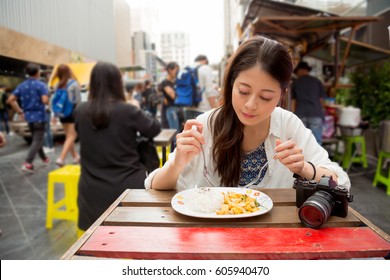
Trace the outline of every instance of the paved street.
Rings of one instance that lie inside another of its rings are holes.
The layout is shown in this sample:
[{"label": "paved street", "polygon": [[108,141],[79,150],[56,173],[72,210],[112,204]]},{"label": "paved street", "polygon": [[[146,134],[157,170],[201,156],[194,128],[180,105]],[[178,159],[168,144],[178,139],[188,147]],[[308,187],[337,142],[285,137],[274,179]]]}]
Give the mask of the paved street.
[{"label": "paved street", "polygon": [[[28,146],[23,139],[17,136],[8,137],[9,144],[6,147],[0,150],[0,227],[2,230],[2,236],[0,236],[0,259],[59,259],[62,255],[77,239],[75,223],[67,221],[55,221],[54,225],[52,230],[46,230],[45,226],[46,218],[47,186],[47,176],[50,171],[56,169],[54,162],[60,151],[60,145],[56,145],[56,154],[48,154],[52,161],[49,166],[44,167],[41,163],[40,159],[36,159],[34,163],[36,170],[36,174],[26,174],[21,171],[20,168],[27,153]],[[61,190],[58,195],[62,195]]]}]

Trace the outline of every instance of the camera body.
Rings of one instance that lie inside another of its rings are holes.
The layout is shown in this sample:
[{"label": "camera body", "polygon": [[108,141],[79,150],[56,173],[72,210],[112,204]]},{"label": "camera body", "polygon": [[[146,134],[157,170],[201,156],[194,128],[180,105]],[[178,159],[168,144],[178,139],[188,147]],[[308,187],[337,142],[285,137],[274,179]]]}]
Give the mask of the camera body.
[{"label": "camera body", "polygon": [[331,176],[327,176],[323,175],[318,183],[314,180],[307,180],[301,177],[297,178],[294,183],[294,187],[296,190],[296,205],[299,209],[303,205],[308,198],[312,196],[317,192],[322,191],[328,193],[333,198],[334,206],[330,214],[331,215],[342,217],[346,217],[348,213],[348,202],[353,202],[353,196],[346,188],[342,186],[338,186]]}]

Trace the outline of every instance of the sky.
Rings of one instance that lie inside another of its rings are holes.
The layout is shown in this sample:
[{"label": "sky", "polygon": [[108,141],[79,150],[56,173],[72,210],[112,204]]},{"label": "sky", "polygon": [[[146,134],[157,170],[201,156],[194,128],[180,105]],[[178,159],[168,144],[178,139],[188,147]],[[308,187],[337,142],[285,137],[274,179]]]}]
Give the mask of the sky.
[{"label": "sky", "polygon": [[190,34],[191,46],[191,57],[194,58],[199,54],[205,54],[208,58],[210,63],[219,63],[224,54],[224,33],[223,0],[134,0],[126,0],[130,6],[140,7],[141,6],[153,7],[157,9],[159,13],[159,20],[158,25],[161,32],[185,32]]}]

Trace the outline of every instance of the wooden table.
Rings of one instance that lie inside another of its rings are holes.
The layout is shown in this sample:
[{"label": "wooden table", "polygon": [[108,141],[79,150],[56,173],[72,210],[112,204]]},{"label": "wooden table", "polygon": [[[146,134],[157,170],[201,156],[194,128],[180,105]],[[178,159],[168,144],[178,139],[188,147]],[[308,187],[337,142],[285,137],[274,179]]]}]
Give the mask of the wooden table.
[{"label": "wooden table", "polygon": [[174,211],[170,203],[172,197],[177,191],[133,190],[126,190],[64,255],[61,259],[127,258],[136,259],[322,259],[339,259],[383,257],[390,253],[390,236],[374,225],[351,207],[346,218],[331,216],[321,229],[316,230],[304,227],[300,221],[295,203],[295,189],[264,189],[263,192],[270,196],[275,206],[266,214],[254,217],[238,219],[208,219],[188,217]]},{"label": "wooden table", "polygon": [[166,147],[172,144],[174,138],[176,134],[176,129],[162,129],[161,131],[153,140],[156,146],[161,146],[162,148],[162,163],[163,165],[166,161]]}]

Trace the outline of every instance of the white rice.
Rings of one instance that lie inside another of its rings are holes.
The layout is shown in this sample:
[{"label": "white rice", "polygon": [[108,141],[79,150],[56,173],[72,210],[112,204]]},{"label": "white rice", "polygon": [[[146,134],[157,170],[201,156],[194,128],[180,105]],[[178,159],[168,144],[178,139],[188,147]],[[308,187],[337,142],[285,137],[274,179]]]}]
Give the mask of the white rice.
[{"label": "white rice", "polygon": [[224,199],[223,194],[219,191],[212,188],[194,188],[186,198],[185,202],[190,210],[198,212],[207,213],[211,213],[219,210],[222,204]]}]

